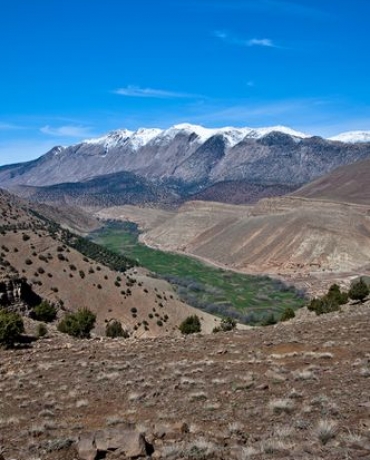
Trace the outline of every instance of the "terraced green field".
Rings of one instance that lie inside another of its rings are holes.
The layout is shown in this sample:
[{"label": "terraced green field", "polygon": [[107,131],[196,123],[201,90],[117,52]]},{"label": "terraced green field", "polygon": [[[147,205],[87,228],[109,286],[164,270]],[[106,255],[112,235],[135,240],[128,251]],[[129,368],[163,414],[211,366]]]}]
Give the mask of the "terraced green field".
[{"label": "terraced green field", "polygon": [[294,287],[288,286],[277,280],[264,276],[251,276],[215,268],[188,256],[165,252],[150,248],[138,242],[139,233],[136,225],[131,223],[112,223],[91,235],[93,241],[106,247],[111,250],[137,260],[140,265],[147,268],[159,277],[166,279],[176,286],[179,295],[183,300],[192,305],[208,312],[224,316],[232,316],[245,323],[257,323],[273,313],[277,320],[285,308],[290,307],[296,309],[302,306],[305,299]]}]

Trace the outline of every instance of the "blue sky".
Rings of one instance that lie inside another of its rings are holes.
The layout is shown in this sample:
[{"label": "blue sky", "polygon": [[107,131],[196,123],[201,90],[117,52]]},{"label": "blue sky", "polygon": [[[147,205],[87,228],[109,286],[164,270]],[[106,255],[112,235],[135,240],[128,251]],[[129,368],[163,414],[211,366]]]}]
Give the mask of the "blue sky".
[{"label": "blue sky", "polygon": [[3,0],[0,5],[0,47],[1,51],[0,94],[0,165],[38,157],[54,145],[69,145],[117,128],[165,127],[184,122],[199,124],[207,127],[238,126],[260,127],[281,124],[306,132],[326,136],[357,129],[370,130],[369,52],[370,38],[369,28],[370,0],[50,0]]}]

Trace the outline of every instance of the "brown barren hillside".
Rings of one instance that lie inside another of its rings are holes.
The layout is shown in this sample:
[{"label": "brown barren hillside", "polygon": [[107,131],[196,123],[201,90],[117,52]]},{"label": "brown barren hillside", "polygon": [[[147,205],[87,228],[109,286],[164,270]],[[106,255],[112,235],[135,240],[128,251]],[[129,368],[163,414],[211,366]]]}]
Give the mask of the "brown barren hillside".
[{"label": "brown barren hillside", "polygon": [[179,208],[176,214],[161,215],[157,220],[151,215],[150,219],[143,219],[144,212],[142,208],[125,207],[110,208],[100,211],[99,216],[105,218],[113,218],[138,222],[144,232],[140,238],[146,244],[163,250],[185,252],[217,265],[242,272],[271,274],[292,282],[296,282],[310,292],[327,288],[334,280],[341,281],[345,279],[349,282],[355,275],[368,273],[370,256],[370,219],[368,206],[329,202],[288,196],[279,198],[263,199],[254,206],[224,205],[220,203],[202,202],[189,202]]},{"label": "brown barren hillside", "polygon": [[[206,202],[189,202],[180,208],[177,213],[158,225],[147,222],[147,232],[142,236],[142,240],[149,245],[172,251],[184,251],[236,269],[272,273],[288,273],[314,271],[340,271],[354,269],[367,263],[369,257],[370,219],[368,215],[368,207],[308,200],[294,197],[263,199],[253,207],[228,205]],[[114,216],[136,220],[135,207],[125,208],[120,212],[115,212]],[[104,215],[108,216],[113,212],[105,209]]]},{"label": "brown barren hillside", "polygon": [[332,172],[304,186],[293,193],[292,196],[299,196],[309,198],[326,199],[331,201],[361,204],[366,205],[370,205],[370,183],[369,179],[370,173],[370,160],[364,160],[345,166],[339,167]]},{"label": "brown barren hillside", "polygon": [[[152,278],[148,272],[138,267],[132,268],[124,273],[117,272],[105,265],[83,255],[63,241],[61,229],[34,212],[27,204],[5,192],[0,192],[0,228],[1,232],[0,281],[24,278],[36,294],[60,307],[59,317],[63,314],[62,310],[73,311],[81,307],[87,307],[97,314],[96,334],[104,334],[106,321],[114,318],[122,322],[123,326],[134,336],[152,337],[175,333],[179,333],[177,327],[186,317],[199,311],[179,301],[171,286],[166,282]],[[216,323],[216,319],[210,315],[201,313],[204,332],[210,332]]]}]

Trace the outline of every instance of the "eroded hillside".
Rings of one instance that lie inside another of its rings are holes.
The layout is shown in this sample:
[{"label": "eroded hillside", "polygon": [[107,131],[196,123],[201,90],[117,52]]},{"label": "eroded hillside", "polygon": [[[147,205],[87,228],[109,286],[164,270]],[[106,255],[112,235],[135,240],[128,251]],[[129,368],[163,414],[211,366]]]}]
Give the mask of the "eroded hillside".
[{"label": "eroded hillside", "polygon": [[368,270],[370,233],[370,219],[367,206],[336,203],[319,200],[310,200],[294,196],[260,200],[254,207],[225,205],[219,203],[199,202],[190,202],[180,207],[176,214],[170,214],[157,220],[142,218],[144,212],[134,207],[111,208],[100,211],[99,216],[105,218],[110,216],[139,222],[144,232],[140,239],[147,244],[164,250],[186,252],[224,267],[248,273],[263,273],[281,276],[287,280],[296,281],[310,289],[315,286],[320,290],[322,284],[326,285],[334,280],[348,280],[356,274],[366,274]]},{"label": "eroded hillside", "polygon": [[[24,278],[38,296],[56,304],[60,310],[58,316],[63,316],[63,311],[73,311],[82,307],[87,307],[97,314],[97,324],[95,332],[104,335],[106,321],[114,318],[120,321],[131,334],[146,337],[178,333],[177,327],[185,317],[198,311],[178,300],[170,285],[163,281],[148,276],[148,272],[138,267],[130,267],[131,262],[122,257],[111,254],[95,245],[84,245],[84,240],[79,239],[33,210],[27,204],[5,192],[0,192],[0,219],[1,241],[0,276],[1,280]],[[202,314],[203,330],[210,332],[216,323],[212,315]]]}]

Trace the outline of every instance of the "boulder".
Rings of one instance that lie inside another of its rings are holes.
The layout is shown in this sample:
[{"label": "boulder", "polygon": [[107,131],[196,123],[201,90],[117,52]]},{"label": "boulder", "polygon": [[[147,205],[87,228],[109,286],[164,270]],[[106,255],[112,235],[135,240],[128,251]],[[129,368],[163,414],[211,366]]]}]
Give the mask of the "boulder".
[{"label": "boulder", "polygon": [[79,437],[77,445],[77,449],[80,460],[96,460],[98,452],[95,441],[95,434],[90,432],[85,432],[87,433],[82,433]]},{"label": "boulder", "polygon": [[156,425],[154,431],[154,437],[158,439],[170,439],[177,440],[183,437],[184,434],[189,432],[189,426],[184,422],[177,422],[170,424]]},{"label": "boulder", "polygon": [[127,458],[135,458],[146,457],[146,443],[144,435],[134,430],[124,429],[126,430],[112,429],[108,429],[106,430],[99,430],[95,432],[88,432],[80,435],[77,446],[78,455],[80,460],[96,460],[98,454],[105,454],[109,452],[114,452],[118,455],[123,455]]}]

